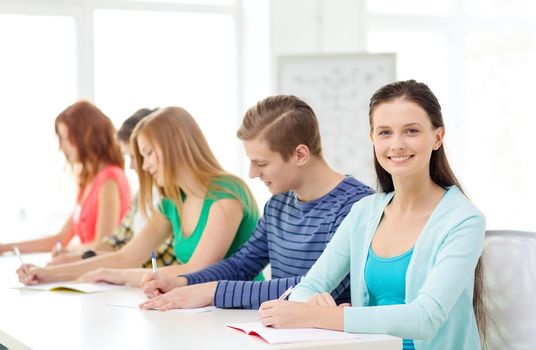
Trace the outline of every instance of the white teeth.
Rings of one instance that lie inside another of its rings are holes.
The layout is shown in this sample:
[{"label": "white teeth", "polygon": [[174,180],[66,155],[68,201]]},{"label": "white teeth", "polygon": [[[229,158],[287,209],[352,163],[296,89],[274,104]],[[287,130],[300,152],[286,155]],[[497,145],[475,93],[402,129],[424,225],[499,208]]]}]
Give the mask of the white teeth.
[{"label": "white teeth", "polygon": [[399,162],[407,160],[411,158],[411,156],[403,156],[393,157],[394,156],[390,157],[390,159],[396,162]]}]

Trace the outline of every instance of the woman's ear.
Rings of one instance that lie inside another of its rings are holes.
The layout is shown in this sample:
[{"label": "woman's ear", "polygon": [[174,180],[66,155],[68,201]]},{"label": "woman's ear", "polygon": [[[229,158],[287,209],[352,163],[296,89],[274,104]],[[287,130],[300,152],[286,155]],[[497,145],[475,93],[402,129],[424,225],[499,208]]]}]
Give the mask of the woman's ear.
[{"label": "woman's ear", "polygon": [[433,148],[434,150],[438,150],[441,146],[442,145],[445,133],[445,129],[444,127],[440,127],[436,129],[436,141]]}]

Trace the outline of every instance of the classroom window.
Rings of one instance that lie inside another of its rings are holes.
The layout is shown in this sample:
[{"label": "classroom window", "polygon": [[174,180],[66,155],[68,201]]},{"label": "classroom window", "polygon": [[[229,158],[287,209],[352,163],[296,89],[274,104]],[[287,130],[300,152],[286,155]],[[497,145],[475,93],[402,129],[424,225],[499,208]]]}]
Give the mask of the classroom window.
[{"label": "classroom window", "polygon": [[0,116],[3,132],[0,138],[0,147],[3,151],[2,168],[0,175],[0,209],[2,220],[2,230],[1,241],[6,241],[50,233],[60,229],[72,207],[75,197],[75,188],[73,179],[64,171],[65,161],[59,150],[54,128],[55,117],[76,98],[76,83],[74,21],[70,17],[50,16],[0,15],[0,45],[2,52],[0,59],[0,96],[2,96],[2,112]]},{"label": "classroom window", "polygon": [[390,0],[369,0],[367,3],[367,8],[369,12],[374,13],[404,14],[419,15],[435,15],[447,13],[450,9],[450,0],[444,0],[429,1],[425,0],[408,0],[404,1]]},{"label": "classroom window", "polygon": [[[53,123],[56,116],[66,107],[81,98],[93,101],[109,116],[117,127],[139,107],[183,106],[196,118],[222,165],[233,173],[240,173],[243,154],[235,134],[242,110],[239,88],[242,81],[238,57],[243,53],[235,27],[238,20],[237,2],[233,0],[170,1],[110,1],[66,3],[48,0],[28,6],[28,1],[9,0],[0,4],[0,44],[2,48],[0,59],[0,89],[3,105],[2,121],[10,127],[0,141],[0,146],[6,151],[0,184],[0,206],[4,227],[0,243],[36,237],[58,232],[73,208],[76,197],[76,184],[59,149]],[[135,191],[137,180],[132,171],[127,171]]]},{"label": "classroom window", "polygon": [[532,145],[531,136],[525,136],[526,131],[535,129],[536,123],[532,115],[532,87],[536,70],[533,63],[536,58],[536,32],[533,25],[536,14],[536,4],[530,0],[496,0],[442,1],[437,11],[430,8],[435,5],[416,0],[397,5],[395,1],[367,1],[367,49],[373,52],[395,52],[397,56],[397,79],[414,78],[429,84],[441,102],[447,128],[446,143],[450,163],[470,198],[486,215],[488,229],[505,229],[536,230],[536,225],[530,215],[531,199],[536,197],[536,191],[532,183],[536,165],[530,161]]},{"label": "classroom window", "polygon": [[536,3],[532,0],[465,0],[463,3],[465,10],[467,14],[480,16],[485,15],[496,15],[503,16],[507,15],[526,16],[532,16],[536,15]]},{"label": "classroom window", "polygon": [[235,55],[234,28],[232,16],[223,14],[209,14],[98,10],[94,16],[95,38],[95,101],[118,125],[138,108],[145,107],[152,108],[172,105],[181,106],[190,112],[200,125],[217,157],[226,168],[237,169],[241,158],[238,152],[238,144],[234,135],[238,122]]},{"label": "classroom window", "polygon": [[534,142],[530,132],[536,129],[536,122],[533,111],[534,92],[532,88],[536,74],[536,33],[524,32],[499,33],[495,32],[470,32],[466,34],[465,47],[465,55],[466,129],[471,131],[466,133],[466,157],[473,170],[464,173],[464,179],[471,194],[482,211],[487,214],[489,226],[493,228],[510,228],[514,226],[526,229],[534,228],[534,219],[529,213],[534,206],[534,176],[536,165],[532,160]]},{"label": "classroom window", "polygon": [[196,5],[200,4],[215,5],[229,5],[233,4],[236,0],[128,0],[126,1],[142,2],[146,2],[167,3],[192,4],[196,4]]},{"label": "classroom window", "polygon": [[[368,48],[370,52],[375,53],[393,52],[396,53],[397,64],[396,69],[398,79],[414,79],[424,81],[429,85],[438,96],[440,100],[445,101],[448,95],[447,92],[448,71],[444,68],[448,66],[447,60],[448,40],[447,34],[440,32],[396,31],[392,31],[370,30],[368,34],[367,40],[369,44]],[[424,46],[426,46],[426,54],[416,54]]]}]

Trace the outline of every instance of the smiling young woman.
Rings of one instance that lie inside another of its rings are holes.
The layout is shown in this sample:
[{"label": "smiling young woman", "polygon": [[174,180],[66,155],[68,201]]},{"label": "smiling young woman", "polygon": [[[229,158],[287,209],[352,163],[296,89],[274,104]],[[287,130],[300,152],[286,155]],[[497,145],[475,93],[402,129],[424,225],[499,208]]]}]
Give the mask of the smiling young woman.
[{"label": "smiling young woman", "polygon": [[[479,269],[475,269],[483,248],[485,229],[485,219],[463,193],[447,161],[443,140],[445,131],[440,104],[427,85],[410,80],[385,85],[372,96],[370,104],[370,135],[374,150],[375,166],[381,192],[366,198],[355,204],[322,255],[292,293],[289,301],[271,301],[263,303],[258,314],[263,325],[285,328],[290,327],[312,327],[333,329],[359,333],[387,333],[404,338],[404,349],[480,349],[479,327],[483,325],[480,311]],[[351,307],[338,307],[328,293],[351,271]]]}]

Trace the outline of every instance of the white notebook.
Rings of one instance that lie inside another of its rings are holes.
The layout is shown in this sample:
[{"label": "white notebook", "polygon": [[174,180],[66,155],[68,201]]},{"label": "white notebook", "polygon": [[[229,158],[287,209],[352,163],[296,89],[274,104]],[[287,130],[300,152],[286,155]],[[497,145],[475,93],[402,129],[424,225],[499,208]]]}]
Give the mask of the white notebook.
[{"label": "white notebook", "polygon": [[124,286],[119,285],[115,285],[103,283],[87,283],[65,282],[58,282],[54,283],[46,283],[33,285],[17,286],[12,288],[31,290],[59,291],[63,291],[83,293],[91,293],[100,292],[125,288]]},{"label": "white notebook", "polygon": [[277,344],[294,343],[316,341],[338,340],[351,339],[358,339],[361,337],[357,334],[345,333],[345,332],[311,328],[302,328],[278,329],[264,326],[258,322],[252,323],[244,323],[226,324],[228,327],[239,330],[249,335],[253,335],[258,336],[270,344]]},{"label": "white notebook", "polygon": [[[108,302],[107,305],[110,306],[119,307],[134,308],[139,309],[139,305],[148,299],[131,297],[116,301]],[[213,311],[217,309],[215,306],[208,306],[204,307],[185,309],[173,309],[168,311],[183,313],[200,313]]]}]

